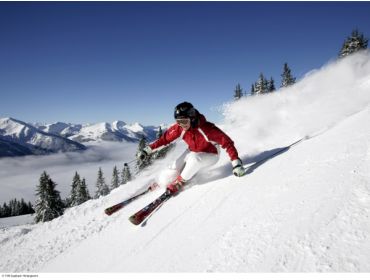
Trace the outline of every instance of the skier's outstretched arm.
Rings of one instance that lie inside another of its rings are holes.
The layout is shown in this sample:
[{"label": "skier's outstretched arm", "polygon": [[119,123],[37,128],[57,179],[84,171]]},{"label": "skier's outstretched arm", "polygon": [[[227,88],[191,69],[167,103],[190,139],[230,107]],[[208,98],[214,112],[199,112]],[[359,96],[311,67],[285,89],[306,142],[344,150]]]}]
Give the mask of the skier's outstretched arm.
[{"label": "skier's outstretched arm", "polygon": [[169,144],[175,140],[180,136],[182,132],[182,128],[177,124],[174,124],[158,139],[145,147],[143,149],[138,155],[139,158],[143,160],[144,159],[156,150],[160,148]]}]

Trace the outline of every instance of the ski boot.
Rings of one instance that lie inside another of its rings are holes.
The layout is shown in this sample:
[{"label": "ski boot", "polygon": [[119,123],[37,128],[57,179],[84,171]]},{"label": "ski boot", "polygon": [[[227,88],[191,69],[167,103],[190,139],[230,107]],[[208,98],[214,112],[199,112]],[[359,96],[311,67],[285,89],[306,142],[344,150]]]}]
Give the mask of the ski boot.
[{"label": "ski boot", "polygon": [[176,195],[182,190],[184,185],[185,185],[186,181],[180,176],[182,175],[178,175],[176,179],[171,183],[167,186],[167,193],[172,195],[172,196]]}]

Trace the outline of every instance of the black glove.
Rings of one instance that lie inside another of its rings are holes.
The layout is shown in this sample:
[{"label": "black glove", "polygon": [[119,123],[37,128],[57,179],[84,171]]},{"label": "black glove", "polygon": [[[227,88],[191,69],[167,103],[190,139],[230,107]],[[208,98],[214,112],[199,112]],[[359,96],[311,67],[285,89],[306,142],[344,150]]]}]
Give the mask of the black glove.
[{"label": "black glove", "polygon": [[145,151],[139,151],[137,155],[137,158],[142,161],[143,161],[148,157],[148,153]]}]

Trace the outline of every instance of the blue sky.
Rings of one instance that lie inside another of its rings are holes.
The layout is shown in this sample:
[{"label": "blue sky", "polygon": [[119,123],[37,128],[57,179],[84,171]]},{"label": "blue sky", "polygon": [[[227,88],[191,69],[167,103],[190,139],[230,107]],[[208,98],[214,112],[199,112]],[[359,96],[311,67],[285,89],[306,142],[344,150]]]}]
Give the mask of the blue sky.
[{"label": "blue sky", "polygon": [[212,121],[219,121],[220,117],[216,110],[217,106],[231,100],[235,86],[239,82],[247,92],[262,71],[268,78],[272,76],[279,87],[284,62],[288,63],[297,78],[335,58],[346,37],[357,27],[368,39],[370,35],[370,2],[109,2],[38,2],[34,3],[16,2],[0,2],[0,117],[10,116],[28,122],[49,122],[61,121],[79,123],[120,120],[148,124],[172,123],[173,106],[182,101],[190,101]]}]

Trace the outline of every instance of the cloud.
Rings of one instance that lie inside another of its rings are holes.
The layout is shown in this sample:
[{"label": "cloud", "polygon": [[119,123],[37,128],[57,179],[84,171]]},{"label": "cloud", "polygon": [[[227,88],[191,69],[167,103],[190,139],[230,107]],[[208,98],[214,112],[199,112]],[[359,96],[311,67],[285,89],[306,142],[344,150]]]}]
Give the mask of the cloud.
[{"label": "cloud", "polygon": [[0,175],[1,179],[0,186],[0,203],[7,202],[13,198],[23,198],[27,200],[34,201],[36,187],[41,173],[45,170],[58,185],[57,188],[61,193],[62,197],[69,195],[70,187],[74,173],[77,171],[81,176],[86,178],[91,195],[95,193],[95,184],[98,168],[102,167],[107,183],[110,184],[113,167],[116,165],[119,169],[123,168],[124,163],[134,159],[137,147],[137,143],[127,143],[103,142],[98,145],[90,145],[88,151],[61,153],[44,156],[30,156],[0,159]]}]

